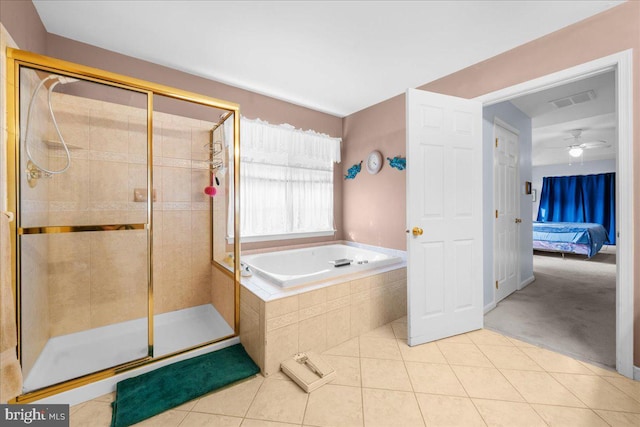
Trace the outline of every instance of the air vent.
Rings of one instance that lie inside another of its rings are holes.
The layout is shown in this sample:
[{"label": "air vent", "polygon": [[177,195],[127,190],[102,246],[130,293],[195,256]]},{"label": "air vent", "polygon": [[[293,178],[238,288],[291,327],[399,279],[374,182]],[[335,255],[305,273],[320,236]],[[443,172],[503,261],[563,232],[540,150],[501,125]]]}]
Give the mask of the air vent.
[{"label": "air vent", "polygon": [[571,95],[567,97],[562,98],[550,101],[549,103],[553,104],[557,108],[563,108],[567,107],[571,105],[580,104],[592,100],[596,98],[596,93],[592,90],[587,91]]}]

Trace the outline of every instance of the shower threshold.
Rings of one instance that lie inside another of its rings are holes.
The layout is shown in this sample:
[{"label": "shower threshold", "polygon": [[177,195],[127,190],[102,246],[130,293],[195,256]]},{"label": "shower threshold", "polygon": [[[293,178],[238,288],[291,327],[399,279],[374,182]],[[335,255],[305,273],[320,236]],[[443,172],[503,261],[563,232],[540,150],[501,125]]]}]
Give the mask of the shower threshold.
[{"label": "shower threshold", "polygon": [[[23,384],[23,392],[28,392],[132,361],[146,357],[148,352],[147,337],[147,318],[133,320],[52,338],[48,340],[30,372]],[[234,334],[233,330],[210,303],[199,306],[175,311],[154,316],[154,357],[159,357]]]}]

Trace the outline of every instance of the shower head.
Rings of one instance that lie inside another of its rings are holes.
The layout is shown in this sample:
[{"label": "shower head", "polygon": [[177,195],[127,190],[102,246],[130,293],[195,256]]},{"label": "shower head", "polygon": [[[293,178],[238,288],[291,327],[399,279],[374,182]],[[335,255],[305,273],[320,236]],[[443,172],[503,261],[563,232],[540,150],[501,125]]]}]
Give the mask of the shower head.
[{"label": "shower head", "polygon": [[43,81],[52,80],[54,81],[50,87],[50,89],[51,89],[58,84],[65,84],[77,82],[80,80],[70,77],[53,74],[49,76]]},{"label": "shower head", "polygon": [[56,76],[59,82],[59,83],[63,84],[74,83],[79,81],[80,80],[71,77],[65,76]]}]

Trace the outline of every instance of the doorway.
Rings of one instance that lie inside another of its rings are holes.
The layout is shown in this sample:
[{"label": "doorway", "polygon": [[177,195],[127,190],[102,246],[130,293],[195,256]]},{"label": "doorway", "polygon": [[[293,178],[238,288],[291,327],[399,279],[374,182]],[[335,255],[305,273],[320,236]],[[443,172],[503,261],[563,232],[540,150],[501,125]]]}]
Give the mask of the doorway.
[{"label": "doorway", "polygon": [[[631,87],[631,52],[623,52],[544,77],[477,98],[485,106],[493,105],[522,96],[585,79],[585,78],[615,70],[616,80],[615,91],[617,140],[619,144],[616,159],[616,168],[618,185],[616,190],[617,210],[617,235],[622,237],[617,242],[617,252],[615,306],[615,324],[616,370],[627,377],[633,377],[633,342],[632,338],[633,322],[633,244],[630,233],[632,229],[632,207],[630,202],[633,194],[632,181],[633,172],[631,163],[633,142],[631,134],[632,112]],[[496,304],[495,292],[492,299],[485,299],[485,311],[490,311]],[[487,294],[487,282],[485,276],[485,298]]]}]

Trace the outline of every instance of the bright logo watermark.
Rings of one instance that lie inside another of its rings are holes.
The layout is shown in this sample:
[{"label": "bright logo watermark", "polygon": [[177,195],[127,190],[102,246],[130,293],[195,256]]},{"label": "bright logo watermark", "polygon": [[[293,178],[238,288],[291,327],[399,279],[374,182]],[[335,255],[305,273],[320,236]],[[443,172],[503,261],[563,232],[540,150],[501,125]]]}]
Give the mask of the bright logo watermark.
[{"label": "bright logo watermark", "polygon": [[0,425],[5,426],[27,426],[50,427],[69,427],[69,405],[61,404],[34,404],[16,405],[0,404]]}]

